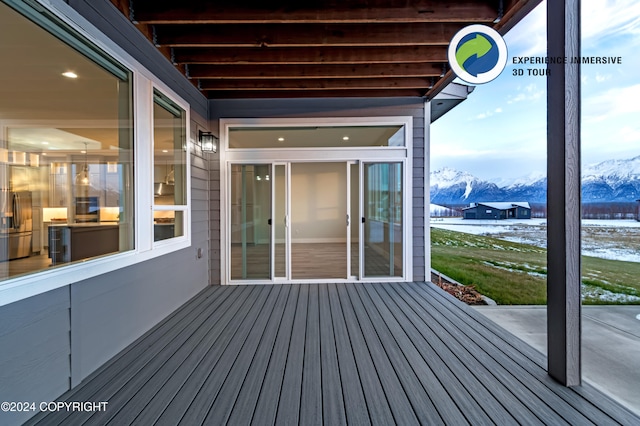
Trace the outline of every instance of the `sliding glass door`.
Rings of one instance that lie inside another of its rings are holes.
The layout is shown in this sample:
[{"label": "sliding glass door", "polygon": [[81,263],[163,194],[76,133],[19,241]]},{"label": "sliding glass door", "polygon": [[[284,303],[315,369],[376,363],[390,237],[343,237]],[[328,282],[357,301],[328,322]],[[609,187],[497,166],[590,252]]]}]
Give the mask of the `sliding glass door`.
[{"label": "sliding glass door", "polygon": [[400,278],[404,277],[403,176],[403,162],[378,162],[334,161],[330,162],[288,162],[265,164],[231,164],[231,213],[230,263],[232,280],[245,281],[262,280],[271,282],[312,281],[354,281],[362,279],[387,278]]}]

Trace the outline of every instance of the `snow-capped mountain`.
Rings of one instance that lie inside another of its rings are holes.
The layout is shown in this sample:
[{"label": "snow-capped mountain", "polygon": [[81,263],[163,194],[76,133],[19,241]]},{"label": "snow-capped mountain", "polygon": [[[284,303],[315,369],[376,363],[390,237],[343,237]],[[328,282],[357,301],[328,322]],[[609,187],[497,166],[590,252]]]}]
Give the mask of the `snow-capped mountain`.
[{"label": "snow-capped mountain", "polygon": [[483,181],[472,175],[466,172],[462,172],[449,168],[445,168],[431,172],[430,179],[431,200],[437,204],[463,204],[471,202],[477,198],[478,194],[494,199],[501,196],[501,189],[494,183]]},{"label": "snow-capped mountain", "polygon": [[640,155],[631,159],[623,160],[610,160],[583,168],[582,180],[583,188],[583,202],[607,200],[608,201],[634,201],[640,198]]},{"label": "snow-capped mountain", "polygon": [[[431,202],[438,204],[467,204],[472,202],[493,201],[527,201],[531,203],[546,203],[546,196],[547,180],[545,176],[531,175],[516,180],[507,185],[500,186],[495,183],[481,180],[467,172],[463,172],[448,168],[444,168],[431,172]],[[582,197],[584,203],[599,202],[633,202],[640,198],[640,155],[631,159],[623,160],[611,160],[596,164],[583,167],[582,186]]]}]

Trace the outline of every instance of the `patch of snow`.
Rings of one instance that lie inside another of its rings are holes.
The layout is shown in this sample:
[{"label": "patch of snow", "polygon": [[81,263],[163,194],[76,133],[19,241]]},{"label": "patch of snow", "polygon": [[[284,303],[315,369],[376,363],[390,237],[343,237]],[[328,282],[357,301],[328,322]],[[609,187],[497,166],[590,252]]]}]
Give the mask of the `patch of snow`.
[{"label": "patch of snow", "polygon": [[464,199],[467,199],[473,188],[472,189],[471,181],[467,181],[466,183],[466,187],[464,195]]},{"label": "patch of snow", "polygon": [[[472,220],[453,217],[454,218],[444,218],[436,223],[430,223],[435,228],[461,232],[476,235],[489,236],[512,242],[532,245],[542,248],[547,248],[546,218],[493,220]],[[618,260],[640,263],[640,251],[635,247],[620,246],[615,242],[605,242],[596,237],[590,239],[582,238],[582,255],[612,260]],[[640,235],[640,222],[633,220],[582,220],[583,228],[598,230],[615,229],[633,235]]]},{"label": "patch of snow", "polygon": [[612,302],[625,303],[636,302],[640,301],[640,297],[636,296],[619,293],[615,293],[598,287],[582,285],[582,297],[583,299],[587,298],[594,299],[604,302]]}]

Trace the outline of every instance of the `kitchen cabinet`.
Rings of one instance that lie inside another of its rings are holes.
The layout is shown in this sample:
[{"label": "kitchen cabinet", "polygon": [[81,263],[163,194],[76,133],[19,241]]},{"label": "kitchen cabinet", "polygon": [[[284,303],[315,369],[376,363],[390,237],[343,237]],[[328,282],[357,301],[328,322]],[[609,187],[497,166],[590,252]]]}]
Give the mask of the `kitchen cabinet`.
[{"label": "kitchen cabinet", "polygon": [[87,224],[70,224],[50,225],[48,238],[49,240],[49,256],[54,264],[70,262],[116,252],[119,251],[119,224]]}]

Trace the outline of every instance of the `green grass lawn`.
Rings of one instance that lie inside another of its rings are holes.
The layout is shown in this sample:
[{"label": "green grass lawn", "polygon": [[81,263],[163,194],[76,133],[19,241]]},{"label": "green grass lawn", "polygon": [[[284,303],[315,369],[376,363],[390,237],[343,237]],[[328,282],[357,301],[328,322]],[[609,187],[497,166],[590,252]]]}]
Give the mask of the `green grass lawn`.
[{"label": "green grass lawn", "polygon": [[[479,292],[500,304],[519,305],[546,304],[546,249],[530,245],[510,242],[493,238],[434,228],[431,228],[431,252],[432,268],[463,284],[474,286]],[[640,304],[640,263],[609,260],[583,256],[583,304]]]}]

